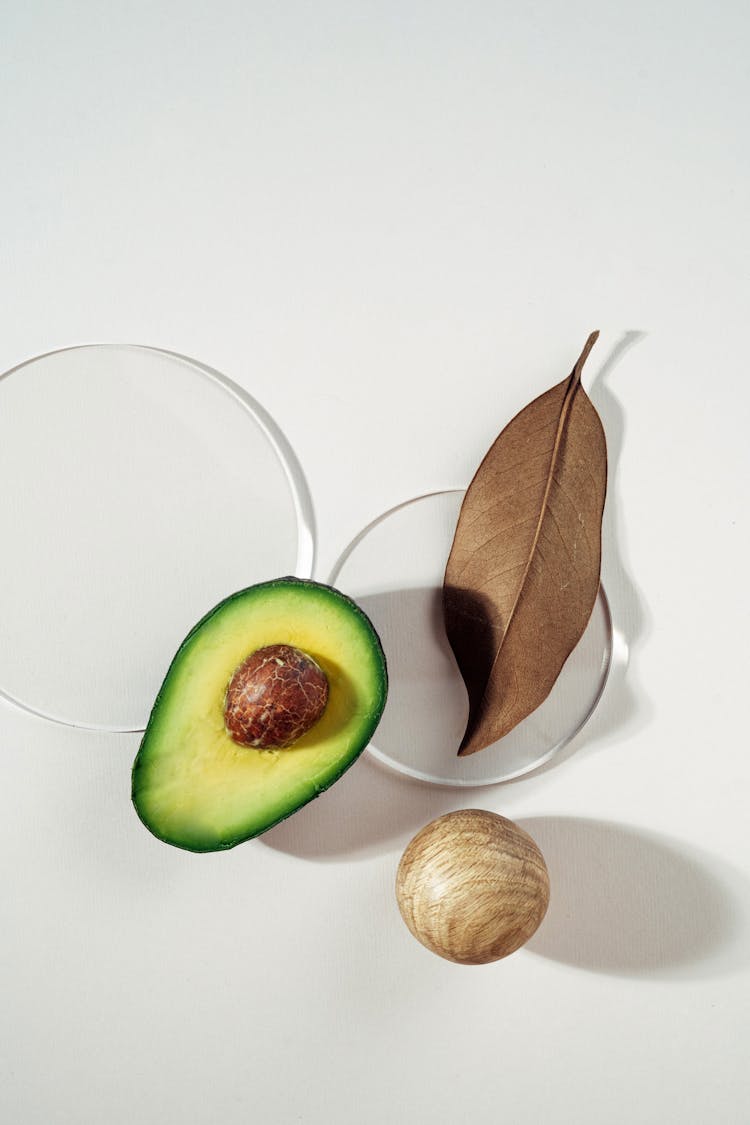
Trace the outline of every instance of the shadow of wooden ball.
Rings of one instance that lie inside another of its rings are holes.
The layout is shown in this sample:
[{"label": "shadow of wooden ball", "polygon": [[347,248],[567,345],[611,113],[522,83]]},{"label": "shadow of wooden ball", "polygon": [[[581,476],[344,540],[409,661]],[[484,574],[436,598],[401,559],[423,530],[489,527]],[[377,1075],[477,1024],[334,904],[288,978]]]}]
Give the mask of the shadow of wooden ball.
[{"label": "shadow of wooden ball", "polygon": [[401,916],[414,937],[435,954],[459,964],[484,964],[504,958],[524,945],[538,928],[549,902],[549,881],[544,859],[534,840],[510,820],[485,810],[465,809],[443,815],[420,830],[405,849],[397,872],[396,893]]},{"label": "shadow of wooden ball", "polygon": [[552,888],[551,902],[544,923],[526,948],[534,954],[596,972],[632,976],[709,975],[729,971],[747,960],[747,916],[750,911],[750,896],[745,878],[690,846],[631,826],[575,817],[523,818],[520,823],[539,842],[548,863]]}]

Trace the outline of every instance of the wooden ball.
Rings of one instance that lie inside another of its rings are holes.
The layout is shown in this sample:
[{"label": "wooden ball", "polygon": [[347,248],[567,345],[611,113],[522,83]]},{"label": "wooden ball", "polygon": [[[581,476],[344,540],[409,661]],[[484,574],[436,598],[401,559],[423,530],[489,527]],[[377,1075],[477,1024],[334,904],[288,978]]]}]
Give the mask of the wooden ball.
[{"label": "wooden ball", "polygon": [[485,810],[469,809],[446,814],[424,827],[408,844],[398,867],[396,894],[401,915],[413,936],[431,951],[448,960],[463,964],[483,964],[506,957],[527,942],[541,923],[549,902],[549,880],[544,858],[535,841],[511,820]]}]

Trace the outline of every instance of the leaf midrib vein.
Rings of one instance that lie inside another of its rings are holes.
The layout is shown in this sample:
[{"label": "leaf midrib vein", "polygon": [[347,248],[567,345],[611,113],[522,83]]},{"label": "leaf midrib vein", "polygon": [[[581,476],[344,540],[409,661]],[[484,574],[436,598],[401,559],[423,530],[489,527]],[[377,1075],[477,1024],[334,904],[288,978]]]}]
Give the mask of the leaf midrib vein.
[{"label": "leaf midrib vein", "polygon": [[487,689],[491,681],[498,663],[515,614],[520,601],[538,544],[556,468],[564,429],[574,398],[579,386],[582,368],[598,336],[598,331],[590,335],[576,364],[569,378],[559,416],[557,429],[547,476],[547,480],[538,519],[537,526],[528,557],[507,622],[506,627],[489,671],[479,710],[483,709],[486,701]]}]

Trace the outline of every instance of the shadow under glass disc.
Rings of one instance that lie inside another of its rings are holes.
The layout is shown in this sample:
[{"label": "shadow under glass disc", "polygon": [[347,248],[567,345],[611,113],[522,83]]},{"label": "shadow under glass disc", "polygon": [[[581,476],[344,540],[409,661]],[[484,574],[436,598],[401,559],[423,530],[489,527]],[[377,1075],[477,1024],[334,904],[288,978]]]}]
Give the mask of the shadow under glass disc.
[{"label": "shadow under glass disc", "polygon": [[404,503],[379,517],[354,539],[336,564],[330,581],[356,600],[369,615],[382,640],[389,666],[389,699],[369,751],[374,757],[403,774],[436,784],[454,786],[478,786],[506,781],[539,767],[567,745],[593,713],[604,687],[611,660],[612,634],[609,610],[602,588],[583,637],[567,661],[546,702],[498,743],[466,758],[456,756],[469,713],[465,688],[444,632],[442,613],[442,580],[464,493],[459,490],[435,493]]},{"label": "shadow under glass disc", "polygon": [[0,526],[3,544],[3,580],[0,584],[0,695],[35,713],[66,724],[116,731],[142,729],[173,654],[193,625],[223,597],[250,584],[292,572],[308,578],[313,566],[312,509],[303,476],[281,432],[253,399],[224,376],[200,364],[158,349],[115,345],[91,345],[62,350],[33,359],[0,377]]}]

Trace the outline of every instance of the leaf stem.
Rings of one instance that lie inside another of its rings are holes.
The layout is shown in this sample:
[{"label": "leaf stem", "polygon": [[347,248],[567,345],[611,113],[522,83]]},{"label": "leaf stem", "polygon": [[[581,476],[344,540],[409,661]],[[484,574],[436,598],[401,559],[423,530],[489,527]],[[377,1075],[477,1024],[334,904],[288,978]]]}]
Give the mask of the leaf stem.
[{"label": "leaf stem", "polygon": [[571,374],[571,384],[577,386],[580,381],[582,369],[591,351],[599,336],[599,330],[595,330],[589,336]]}]

